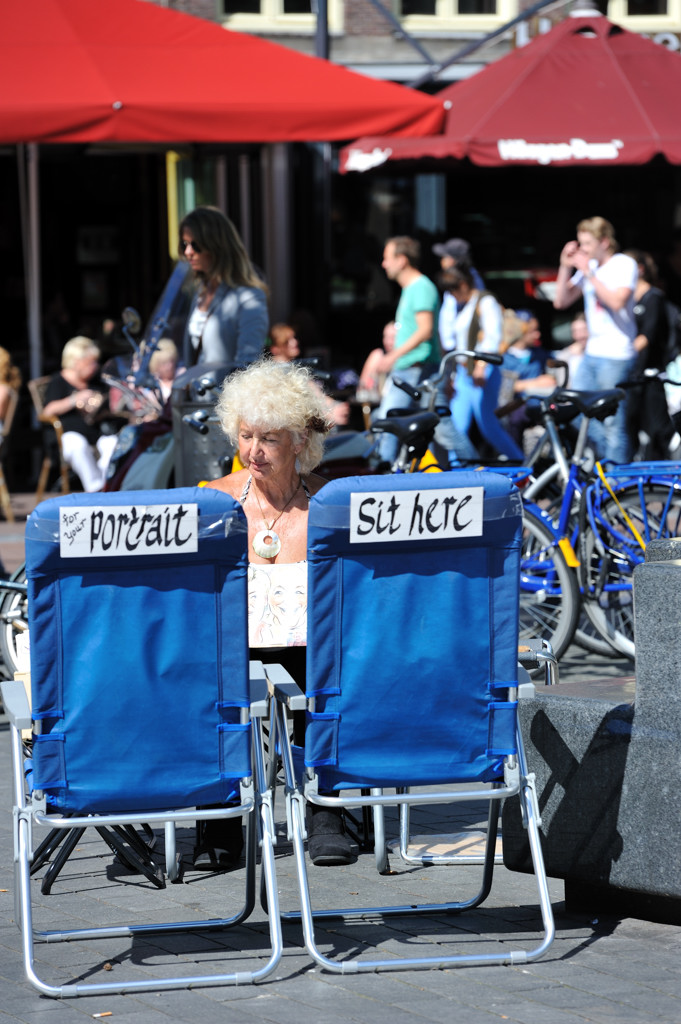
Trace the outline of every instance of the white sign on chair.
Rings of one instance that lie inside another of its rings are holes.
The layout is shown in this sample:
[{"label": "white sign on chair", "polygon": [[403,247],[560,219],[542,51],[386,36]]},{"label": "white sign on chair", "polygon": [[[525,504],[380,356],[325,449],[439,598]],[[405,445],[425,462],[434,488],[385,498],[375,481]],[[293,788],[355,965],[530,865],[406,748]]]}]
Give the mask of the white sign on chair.
[{"label": "white sign on chair", "polygon": [[483,487],[466,488],[418,489],[403,491],[352,492],[350,507],[350,543],[393,542],[479,536],[483,535]]},{"label": "white sign on chair", "polygon": [[191,553],[198,551],[198,505],[189,503],[164,505],[78,506],[60,508],[59,528],[60,554],[62,558],[76,558],[98,556],[160,555],[181,552]]}]

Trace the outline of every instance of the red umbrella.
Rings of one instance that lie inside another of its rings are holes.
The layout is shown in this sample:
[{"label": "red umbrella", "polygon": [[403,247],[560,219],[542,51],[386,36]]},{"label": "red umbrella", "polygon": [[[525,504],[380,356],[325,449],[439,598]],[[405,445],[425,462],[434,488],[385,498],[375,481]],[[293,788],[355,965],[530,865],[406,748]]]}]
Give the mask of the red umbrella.
[{"label": "red umbrella", "polygon": [[395,84],[372,79],[328,62],[242,33],[229,32],[216,24],[138,0],[35,0],[4,4],[0,42],[0,143],[37,142],[275,142],[349,139],[365,133],[425,134],[440,129],[444,114],[440,100]]},{"label": "red umbrella", "polygon": [[681,95],[681,58],[672,52],[595,14],[567,18],[553,29],[462,82],[447,87],[436,96],[448,107],[443,133],[416,139],[364,137],[342,149],[341,170],[366,170],[389,161],[428,158],[468,158],[480,166],[530,165],[641,164],[662,153],[671,163],[681,163],[681,124],[673,97]]}]

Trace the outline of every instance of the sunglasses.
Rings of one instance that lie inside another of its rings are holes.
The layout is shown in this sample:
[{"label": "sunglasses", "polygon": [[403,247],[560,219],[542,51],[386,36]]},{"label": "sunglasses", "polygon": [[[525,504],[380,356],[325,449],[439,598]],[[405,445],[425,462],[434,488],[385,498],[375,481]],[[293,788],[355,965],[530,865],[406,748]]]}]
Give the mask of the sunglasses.
[{"label": "sunglasses", "polygon": [[190,245],[195,254],[200,254],[203,250],[201,246],[194,241],[187,241],[183,240],[179,242],[179,247],[183,255],[187,249]]}]

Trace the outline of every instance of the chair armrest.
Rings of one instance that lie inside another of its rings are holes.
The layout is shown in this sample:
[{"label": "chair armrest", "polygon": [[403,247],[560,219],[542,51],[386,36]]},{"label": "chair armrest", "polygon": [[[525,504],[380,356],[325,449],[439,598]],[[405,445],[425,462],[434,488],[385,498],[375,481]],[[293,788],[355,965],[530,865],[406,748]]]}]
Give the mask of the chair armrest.
[{"label": "chair armrest", "polygon": [[545,685],[552,685],[558,682],[558,663],[549,643],[540,639],[528,639],[518,646],[518,661],[520,665],[529,670],[544,665],[545,671]]},{"label": "chair armrest", "polygon": [[306,697],[297,684],[290,675],[280,664],[269,664],[265,669],[270,695],[283,704],[291,711],[306,710]]},{"label": "chair armrest", "polygon": [[4,680],[0,685],[0,690],[5,711],[12,725],[19,730],[32,730],[32,719],[27,695],[22,680]]},{"label": "chair armrest", "polygon": [[268,713],[269,701],[269,693],[267,680],[262,662],[255,660],[249,661],[249,682],[250,704],[250,712],[253,717],[266,717]]},{"label": "chair armrest", "polygon": [[40,414],[38,418],[39,422],[53,427],[59,445],[61,446],[61,442],[64,431],[61,420],[56,416],[45,416],[44,414]]}]

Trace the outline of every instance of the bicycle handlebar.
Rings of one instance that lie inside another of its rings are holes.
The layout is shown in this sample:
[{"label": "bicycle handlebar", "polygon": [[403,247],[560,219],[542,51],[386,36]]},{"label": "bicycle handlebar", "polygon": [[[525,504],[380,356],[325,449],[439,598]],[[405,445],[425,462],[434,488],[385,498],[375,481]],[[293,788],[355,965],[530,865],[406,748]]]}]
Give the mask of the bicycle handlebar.
[{"label": "bicycle handlebar", "polygon": [[487,352],[479,350],[454,350],[445,355],[442,359],[437,373],[421,381],[418,386],[414,386],[398,377],[393,377],[392,382],[411,397],[415,401],[420,401],[423,391],[434,392],[440,384],[444,382],[458,359],[463,358],[486,362],[493,365],[502,365],[503,357],[497,353]]},{"label": "bicycle handlebar", "polygon": [[639,386],[644,386],[654,381],[658,381],[663,384],[669,384],[677,386],[681,386],[681,380],[677,381],[664,376],[664,371],[653,368],[646,368],[643,373],[624,381],[618,382],[616,387],[624,390]]}]

